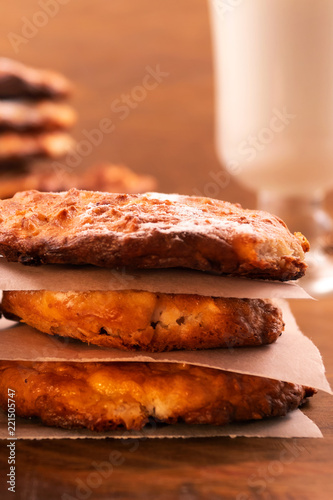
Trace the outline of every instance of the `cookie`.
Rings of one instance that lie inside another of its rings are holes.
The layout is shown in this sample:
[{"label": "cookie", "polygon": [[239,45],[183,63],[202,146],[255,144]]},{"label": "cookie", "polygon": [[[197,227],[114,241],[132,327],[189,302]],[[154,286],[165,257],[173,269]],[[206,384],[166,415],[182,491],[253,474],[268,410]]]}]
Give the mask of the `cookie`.
[{"label": "cookie", "polygon": [[9,318],[15,317],[43,332],[78,339],[84,342],[106,347],[127,350],[140,350],[156,352],[184,349],[190,350],[227,347],[254,346],[273,343],[281,334],[284,326],[280,309],[269,300],[257,299],[217,298],[195,295],[154,293],[143,291],[110,291],[60,292],[40,290],[41,291],[4,291],[1,308],[5,316]]},{"label": "cookie", "polygon": [[7,100],[0,100],[0,132],[11,130],[21,132],[42,131],[46,131],[58,129],[67,129],[73,126],[76,120],[76,114],[72,108],[68,105],[63,104],[50,101],[44,101],[35,103]]},{"label": "cookie", "polygon": [[54,131],[56,132],[28,133],[21,134],[14,132],[7,132],[0,135],[0,171],[1,169],[1,162],[5,163],[10,161],[23,160],[39,157],[55,159],[68,153],[74,146],[74,141],[70,136],[70,135],[64,132]]},{"label": "cookie", "polygon": [[63,98],[68,96],[71,91],[71,85],[65,77],[55,71],[40,69],[36,69],[8,58],[0,58],[0,99],[7,98],[29,98],[33,99],[52,98]]},{"label": "cookie", "polygon": [[284,281],[301,277],[307,268],[303,255],[310,248],[306,238],[300,233],[292,234],[281,219],[264,212],[244,209],[237,205],[207,198],[151,193],[134,195],[72,190],[60,193],[42,193],[34,191],[18,193],[12,199],[0,201],[0,253],[10,261],[17,261],[28,265],[51,264],[90,264],[103,267],[121,267],[146,269],[179,267],[211,272],[226,275],[279,280]]},{"label": "cookie", "polygon": [[231,422],[237,422],[282,416],[303,404],[306,398],[315,394],[313,389],[290,383],[260,377],[177,363],[141,363],[135,362],[121,363],[83,363],[1,361],[0,366],[0,404],[6,412],[8,401],[8,386],[15,392],[16,415],[22,417],[39,417],[44,424],[66,428],[87,428],[93,431],[104,431],[121,428],[138,430],[143,428],[150,417],[158,422],[173,423],[226,425]]}]

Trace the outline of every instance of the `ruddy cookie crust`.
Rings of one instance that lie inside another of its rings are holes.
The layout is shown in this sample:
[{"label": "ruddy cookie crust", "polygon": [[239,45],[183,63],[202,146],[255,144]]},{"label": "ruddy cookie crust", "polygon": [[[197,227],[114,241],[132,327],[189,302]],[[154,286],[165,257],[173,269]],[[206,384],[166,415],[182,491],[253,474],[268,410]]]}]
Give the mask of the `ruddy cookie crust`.
[{"label": "ruddy cookie crust", "polygon": [[29,325],[49,334],[53,334],[75,338],[87,343],[126,350],[139,350],[158,352],[180,349],[192,350],[225,347],[253,346],[273,343],[282,332],[284,327],[281,311],[268,300],[256,299],[216,298],[193,295],[165,294],[136,291],[109,291],[71,292],[36,291],[4,291],[1,307],[6,317],[17,317]]},{"label": "ruddy cookie crust", "polygon": [[264,212],[243,209],[238,205],[207,198],[151,193],[136,195],[115,194],[72,189],[65,193],[44,193],[29,191],[16,194],[12,199],[0,201],[0,253],[9,260],[31,265],[47,263],[88,264],[105,267],[152,268],[182,267],[228,275],[281,280],[297,279],[303,275],[306,268],[304,253],[310,248],[306,238],[299,233],[292,234],[279,218]]},{"label": "ruddy cookie crust", "polygon": [[290,383],[254,376],[184,364],[168,363],[140,363],[136,362],[118,363],[85,363],[37,362],[1,361],[0,366],[0,405],[6,411],[8,400],[8,387],[15,391],[16,415],[23,417],[39,417],[44,424],[66,428],[76,428],[85,427],[96,432],[119,428],[140,429],[148,422],[149,417],[161,422],[174,423],[180,421],[190,424],[205,424],[224,425],[231,422],[282,416],[301,405],[306,398],[315,394],[313,389]]}]

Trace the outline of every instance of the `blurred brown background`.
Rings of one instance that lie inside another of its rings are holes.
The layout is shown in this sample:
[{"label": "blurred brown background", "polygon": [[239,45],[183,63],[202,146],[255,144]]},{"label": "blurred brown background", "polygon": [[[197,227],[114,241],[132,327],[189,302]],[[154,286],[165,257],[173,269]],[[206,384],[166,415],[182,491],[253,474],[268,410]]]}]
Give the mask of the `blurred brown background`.
[{"label": "blurred brown background", "polygon": [[[77,169],[84,168],[100,161],[107,161],[126,164],[137,172],[150,173],[157,177],[160,191],[205,195],[239,202],[251,208],[255,206],[255,196],[241,187],[232,179],[221,174],[221,167],[217,159],[214,146],[214,90],[210,32],[207,0],[113,0],[109,2],[98,0],[17,0],[0,4],[0,54],[40,68],[52,68],[63,73],[76,84],[76,90],[71,101],[80,116],[73,134],[78,141],[85,140],[84,130],[90,131],[98,127],[101,119],[107,118],[113,121],[114,131],[104,135],[102,143],[93,147],[89,155],[81,155]],[[148,67],[168,73],[154,89],[141,91]],[[130,100],[126,110],[118,108],[127,95]],[[328,196],[328,209],[333,208],[333,195]],[[211,177],[221,175],[222,182],[220,186]]]},{"label": "blurred brown background", "polygon": [[[218,185],[211,176],[222,172],[214,150],[213,75],[207,0],[113,0],[109,2],[101,0],[19,0],[14,2],[2,2],[0,20],[0,55],[13,58],[36,67],[57,69],[74,82],[76,89],[71,102],[78,112],[79,118],[74,134],[77,141],[86,140],[83,130],[90,131],[99,127],[100,119],[107,118],[113,121],[114,131],[105,135],[101,144],[92,147],[90,155],[81,155],[76,168],[83,168],[100,161],[124,163],[138,172],[153,174],[158,178],[160,191],[207,195],[232,201],[240,201],[246,206],[255,206],[255,197],[221,174],[222,184]],[[153,76],[147,77],[147,67],[169,74],[159,77],[155,89]]]}]

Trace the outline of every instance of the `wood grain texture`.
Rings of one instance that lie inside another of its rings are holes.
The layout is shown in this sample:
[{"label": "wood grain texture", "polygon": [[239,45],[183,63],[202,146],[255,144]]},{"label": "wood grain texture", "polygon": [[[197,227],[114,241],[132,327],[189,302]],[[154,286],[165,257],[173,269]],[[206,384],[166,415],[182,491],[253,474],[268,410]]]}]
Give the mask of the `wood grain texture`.
[{"label": "wood grain texture", "polygon": [[[157,175],[160,190],[192,194],[196,189],[203,193],[211,181],[210,172],[221,172],[214,150],[213,137],[213,90],[211,52],[206,0],[153,0],[73,1],[59,7],[59,12],[15,53],[8,40],[8,32],[20,33],[23,25],[22,16],[30,19],[40,8],[36,1],[17,0],[3,5],[0,20],[0,54],[39,67],[49,67],[62,72],[75,82],[77,89],[72,101],[79,114],[79,123],[74,132],[78,141],[83,139],[82,131],[97,128],[101,119],[110,118],[116,123],[114,132],[105,135],[102,142],[75,168],[80,169],[94,162],[106,160],[126,163],[137,171]],[[4,480],[7,469],[8,450],[0,442],[0,498],[67,500],[71,499],[126,500],[328,500],[332,498],[333,398],[320,392],[304,411],[323,429],[323,440],[303,439],[298,440],[227,438],[130,442],[109,440],[99,442],[93,441],[17,442],[17,494],[6,492]],[[323,353],[329,380],[333,385],[332,299],[324,299],[317,302],[292,301],[292,308],[304,333],[311,337]],[[123,119],[110,109],[112,102],[142,84],[148,66],[155,68],[157,64],[170,75]],[[226,186],[208,194],[231,201],[239,201],[245,206],[254,208],[254,197],[231,180]],[[96,469],[102,462],[111,463],[115,463],[102,474],[96,474]],[[329,198],[329,207],[333,210],[333,200]]]}]

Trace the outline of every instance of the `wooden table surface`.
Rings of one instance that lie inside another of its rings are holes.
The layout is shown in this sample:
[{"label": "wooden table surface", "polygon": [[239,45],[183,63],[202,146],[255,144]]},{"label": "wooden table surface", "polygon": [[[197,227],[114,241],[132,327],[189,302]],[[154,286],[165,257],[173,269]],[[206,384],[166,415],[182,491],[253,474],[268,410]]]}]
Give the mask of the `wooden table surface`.
[{"label": "wooden table surface", "polygon": [[[18,0],[1,5],[0,28],[0,54],[40,67],[51,67],[64,73],[75,82],[76,90],[72,100],[80,118],[74,133],[78,141],[84,137],[83,131],[96,128],[102,118],[111,118],[116,127],[76,168],[104,160],[125,163],[135,170],[157,175],[160,191],[211,194],[220,198],[241,202],[244,206],[253,207],[256,199],[232,179],[223,187],[211,186],[212,174],[222,171],[214,152],[213,133],[213,88],[211,50],[206,0],[114,0],[110,2],[86,0],[62,2],[53,0],[53,14],[49,14],[43,26],[35,27],[29,23],[43,24],[44,17],[37,14],[42,9],[37,1]],[[332,466],[333,462],[333,398],[320,392],[304,410],[321,428],[325,439],[231,439],[147,440],[127,446],[122,441],[106,440],[17,442],[17,486],[15,494],[6,492],[4,478],[8,471],[8,452],[2,442],[0,449],[0,497],[27,500],[111,499],[244,500],[304,500],[327,500],[333,498]],[[322,351],[329,381],[333,384],[332,298],[316,301],[292,301],[292,308],[300,326]],[[159,69],[164,74],[156,88],[148,91],[143,100],[132,100],[124,119],[111,106],[124,95],[133,96],[149,71]],[[108,461],[111,451],[117,451],[119,460],[107,477],[96,476],[94,464]],[[10,41],[10,32],[22,36],[16,50]],[[328,207],[333,209],[332,196],[328,198]],[[282,451],[287,460],[281,461]]]}]

